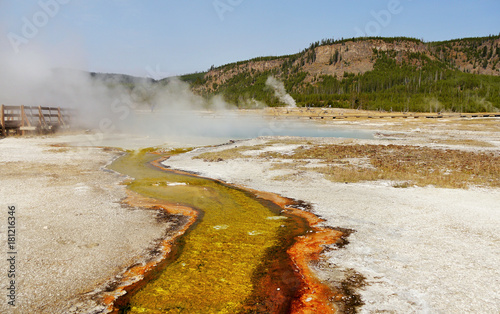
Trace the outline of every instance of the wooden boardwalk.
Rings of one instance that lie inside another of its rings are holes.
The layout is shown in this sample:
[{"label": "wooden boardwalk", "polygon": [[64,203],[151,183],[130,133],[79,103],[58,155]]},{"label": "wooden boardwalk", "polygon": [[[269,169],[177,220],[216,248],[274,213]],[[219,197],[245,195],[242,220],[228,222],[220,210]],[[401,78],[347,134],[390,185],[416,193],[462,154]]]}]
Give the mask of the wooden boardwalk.
[{"label": "wooden boardwalk", "polygon": [[0,109],[0,136],[17,135],[24,135],[28,133],[47,133],[54,132],[61,128],[69,128],[71,120],[77,110],[71,109],[65,109],[58,107],[26,106],[10,106],[1,104]]}]

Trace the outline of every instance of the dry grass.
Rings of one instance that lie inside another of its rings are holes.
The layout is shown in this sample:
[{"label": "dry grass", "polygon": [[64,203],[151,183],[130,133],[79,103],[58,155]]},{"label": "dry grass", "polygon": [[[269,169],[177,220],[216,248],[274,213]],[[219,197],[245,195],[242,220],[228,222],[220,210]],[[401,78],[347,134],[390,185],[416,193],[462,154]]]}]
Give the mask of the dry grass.
[{"label": "dry grass", "polygon": [[350,166],[340,166],[332,165],[334,166],[322,167],[314,168],[314,170],[325,175],[326,178],[332,181],[337,182],[345,182],[354,183],[362,181],[374,181],[380,179],[382,179],[375,170],[369,169],[361,168],[349,165]]},{"label": "dry grass", "polygon": [[69,151],[71,149],[67,147],[59,147],[57,148],[51,148],[47,150],[46,151],[50,153],[65,153]]},{"label": "dry grass", "polygon": [[[207,152],[194,157],[209,162],[213,162],[241,158],[250,158],[244,152],[251,151],[257,151],[263,148],[276,145],[303,144],[291,152],[284,153],[272,151],[262,152],[255,158],[274,160],[270,170],[278,170],[289,169],[295,173],[275,177],[274,180],[285,180],[295,178],[301,173],[308,171],[315,171],[324,175],[327,179],[337,182],[352,182],[386,180],[394,181],[394,187],[405,188],[413,185],[422,186],[433,185],[438,187],[453,188],[466,188],[470,186],[481,186],[500,187],[500,157],[498,153],[484,152],[474,152],[449,149],[438,149],[426,147],[399,145],[361,145],[347,141],[336,144],[318,144],[298,139],[279,139],[269,141],[264,144],[253,146],[240,146],[216,152]],[[443,140],[439,143],[450,145],[464,145],[478,147],[492,147],[490,143],[478,140],[453,138]],[[305,167],[313,158],[319,163],[317,167]]]},{"label": "dry grass", "polygon": [[267,146],[278,145],[306,145],[314,144],[310,141],[304,141],[304,139],[298,138],[278,138],[280,139],[275,139],[269,140],[266,144]]},{"label": "dry grass", "polygon": [[295,160],[292,162],[284,162],[278,161],[280,162],[274,162],[271,167],[270,170],[275,170],[286,169],[295,170],[300,169],[301,166],[304,166],[310,163],[309,161],[301,160]]},{"label": "dry grass", "polygon": [[267,145],[256,145],[254,146],[239,146],[232,148],[220,151],[212,152],[208,152],[202,153],[192,158],[195,159],[202,159],[206,162],[218,162],[226,160],[241,158],[249,158],[245,155],[242,153],[246,151],[256,150],[260,150]]},{"label": "dry grass", "polygon": [[[21,179],[26,179],[35,178],[40,179],[49,178],[52,185],[58,184],[67,185],[75,184],[79,182],[79,177],[89,170],[84,167],[77,167],[76,165],[43,163],[36,163],[21,161],[14,162],[0,162],[0,178],[6,178],[13,177]],[[61,181],[61,177],[66,180]]]},{"label": "dry grass", "polygon": [[470,139],[455,139],[449,138],[451,139],[438,140],[436,139],[432,140],[433,143],[449,145],[458,145],[476,147],[494,147],[496,146],[488,142]]},{"label": "dry grass", "polygon": [[[404,181],[414,185],[422,186],[431,185],[450,188],[465,188],[472,185],[500,187],[500,157],[492,153],[478,153],[453,150],[434,149],[425,147],[394,145],[322,145],[307,148],[299,147],[293,154],[285,155],[273,152],[263,153],[259,156],[263,158],[304,159],[321,159],[328,167],[313,168],[318,172],[323,173],[330,180],[340,182],[352,182],[382,180]],[[351,161],[368,158],[370,167],[365,164]]]},{"label": "dry grass", "polygon": [[483,119],[464,119],[456,121],[453,121],[454,129],[459,130],[473,131],[486,132],[500,132],[500,120],[497,118],[485,118]]},{"label": "dry grass", "polygon": [[393,184],[393,187],[398,188],[407,188],[411,186],[410,182],[405,181],[403,182],[397,182]]},{"label": "dry grass", "polygon": [[294,180],[301,176],[303,172],[294,172],[294,173],[282,175],[274,176],[272,179],[272,180],[277,181],[285,181]]}]

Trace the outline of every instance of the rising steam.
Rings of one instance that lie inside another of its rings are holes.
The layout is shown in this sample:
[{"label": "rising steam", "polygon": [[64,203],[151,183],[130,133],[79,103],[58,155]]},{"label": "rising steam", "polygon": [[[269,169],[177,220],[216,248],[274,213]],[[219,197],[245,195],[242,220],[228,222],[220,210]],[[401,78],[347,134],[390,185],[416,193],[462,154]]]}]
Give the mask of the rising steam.
[{"label": "rising steam", "polygon": [[[103,139],[107,140],[116,134],[129,140],[129,135],[156,138],[163,143],[172,141],[178,143],[212,143],[233,138],[250,138],[266,135],[305,135],[303,128],[296,123],[289,125],[268,120],[261,117],[241,113],[233,106],[225,102],[222,97],[214,97],[208,100],[192,92],[189,85],[175,78],[162,82],[141,78],[131,78],[133,84],[124,84],[113,76],[92,76],[87,72],[69,69],[86,68],[85,61],[72,59],[75,54],[69,54],[64,58],[35,48],[14,53],[9,45],[0,39],[0,104],[11,105],[46,106],[78,109],[78,122],[82,128],[91,129],[86,145],[104,146]],[[286,93],[283,83],[270,76],[266,83],[273,88],[277,96],[289,106],[295,106],[295,102],[291,96]],[[321,134],[315,129],[306,136],[317,136]],[[265,104],[256,103],[251,105],[261,107]],[[107,145],[114,146],[113,142],[106,141]]]},{"label": "rising steam", "polygon": [[54,56],[39,50],[33,49],[16,53],[0,39],[0,104],[9,105],[46,106],[78,109],[79,127],[93,130],[87,139],[90,145],[103,145],[103,139],[109,138],[111,134],[128,134],[153,137],[167,141],[183,142],[191,139],[195,141],[217,137],[223,139],[256,137],[262,135],[273,135],[275,130],[269,127],[269,122],[260,117],[241,115],[219,96],[208,100],[191,92],[189,85],[173,77],[166,82],[157,82],[146,79],[133,79],[133,84],[123,84],[118,81],[114,81],[112,76],[93,77],[87,72],[68,69],[85,68],[85,62],[69,58],[61,66],[54,68]]},{"label": "rising steam", "polygon": [[275,96],[279,98],[283,103],[287,104],[288,107],[296,107],[296,103],[292,96],[287,93],[286,91],[283,83],[272,76],[269,76],[266,82],[266,86],[267,86],[271,87],[274,91],[275,92]]}]

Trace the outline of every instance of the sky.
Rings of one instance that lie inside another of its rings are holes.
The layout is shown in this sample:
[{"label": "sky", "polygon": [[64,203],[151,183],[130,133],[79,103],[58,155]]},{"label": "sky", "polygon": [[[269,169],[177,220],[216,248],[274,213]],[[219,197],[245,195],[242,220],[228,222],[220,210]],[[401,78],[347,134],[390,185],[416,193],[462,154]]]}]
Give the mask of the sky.
[{"label": "sky", "polygon": [[88,71],[129,74],[159,79],[165,77],[207,70],[212,65],[216,66],[261,56],[292,54],[301,51],[311,43],[326,38],[347,38],[363,36],[406,36],[432,41],[469,37],[496,35],[500,33],[500,0],[465,1],[461,0],[316,0],[192,0],[188,1],[160,0],[139,1],[127,0],[48,0],[30,1],[0,0],[0,48],[6,53],[21,55],[41,54],[54,67],[65,67]]}]

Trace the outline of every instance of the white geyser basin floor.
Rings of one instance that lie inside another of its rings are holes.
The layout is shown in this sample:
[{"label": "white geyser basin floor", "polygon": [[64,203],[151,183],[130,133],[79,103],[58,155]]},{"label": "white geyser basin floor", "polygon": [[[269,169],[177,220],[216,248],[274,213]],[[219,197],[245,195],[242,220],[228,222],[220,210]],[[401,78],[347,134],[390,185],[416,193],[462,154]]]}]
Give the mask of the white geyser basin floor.
[{"label": "white geyser basin floor", "polygon": [[[174,168],[197,172],[202,175],[259,190],[272,192],[311,203],[315,213],[325,219],[325,225],[356,230],[348,238],[349,242],[344,248],[329,250],[323,254],[324,262],[314,268],[320,278],[326,281],[338,280],[338,274],[351,269],[365,277],[365,285],[357,291],[365,304],[358,309],[360,313],[499,313],[500,306],[500,188],[445,189],[432,187],[394,188],[392,182],[369,182],[353,184],[335,183],[327,180],[317,172],[304,170],[286,180],[276,180],[277,176],[289,174],[291,170],[281,167],[273,167],[274,161],[260,158],[251,147],[273,141],[273,150],[285,154],[307,143],[316,143],[403,144],[437,146],[428,137],[438,137],[443,140],[446,132],[455,140],[465,137],[489,142],[492,146],[484,148],[454,145],[453,149],[487,150],[496,154],[500,153],[500,131],[485,131],[482,126],[476,131],[467,129],[451,132],[448,123],[437,129],[438,123],[426,127],[418,120],[419,132],[412,132],[416,125],[387,132],[399,126],[394,122],[372,126],[375,122],[355,126],[388,133],[390,140],[365,138],[348,140],[321,138],[293,138],[295,142],[279,144],[281,137],[267,137],[233,142],[226,145],[200,148],[184,154],[173,156],[163,163]],[[175,147],[201,144],[156,137],[107,136],[102,139],[94,133],[63,136],[0,139],[0,194],[3,208],[10,202],[19,205],[20,276],[22,284],[19,291],[20,310],[24,312],[47,312],[57,313],[79,301],[81,293],[90,291],[138,260],[142,254],[165,230],[156,224],[154,212],[132,211],[119,205],[125,195],[124,186],[118,184],[125,178],[103,170],[103,166],[118,155],[97,148],[48,146],[68,143],[74,146],[115,146],[130,149],[152,146]],[[249,153],[242,158],[211,162],[192,158],[200,153],[228,149],[236,146],[248,146]],[[338,127],[353,127],[343,121]],[[5,222],[0,229],[5,240]],[[281,129],[269,123],[271,131]],[[220,139],[209,144],[221,144]],[[5,212],[0,218],[6,222]],[[0,309],[7,310],[5,302]],[[261,146],[254,149],[271,149]]]},{"label": "white geyser basin floor", "polygon": [[[253,158],[249,153],[247,158],[210,162],[191,158],[202,152],[227,149],[236,146],[250,146],[266,143],[261,139],[254,139],[217,148],[201,149],[182,155],[172,157],[163,163],[173,168],[194,171],[206,176],[223,180],[258,190],[267,191],[312,203],[314,212],[326,220],[325,225],[356,230],[348,237],[349,244],[342,248],[324,252],[325,264],[332,270],[347,270],[352,269],[365,277],[365,286],[358,291],[364,303],[359,309],[359,313],[497,313],[500,308],[500,208],[500,190],[491,188],[449,189],[425,187],[394,188],[390,182],[371,182],[352,184],[330,182],[317,173],[307,171],[285,181],[275,180],[275,176],[284,174],[284,170],[271,167],[273,161]],[[322,266],[316,270],[319,277],[327,281],[336,276]],[[327,140],[308,138],[307,142]],[[292,150],[297,145],[282,145]]]}]

